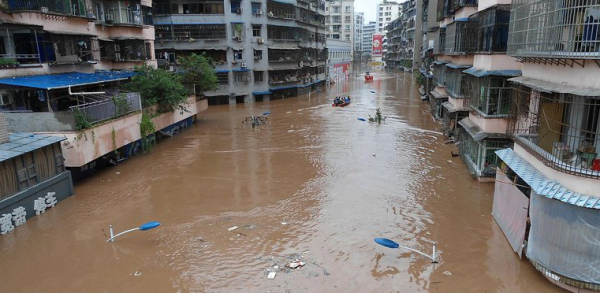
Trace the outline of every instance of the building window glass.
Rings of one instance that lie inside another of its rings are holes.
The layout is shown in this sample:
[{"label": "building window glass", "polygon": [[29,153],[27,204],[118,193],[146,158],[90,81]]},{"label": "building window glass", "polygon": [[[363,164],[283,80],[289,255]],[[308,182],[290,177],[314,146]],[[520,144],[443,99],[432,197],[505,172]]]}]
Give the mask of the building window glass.
[{"label": "building window glass", "polygon": [[240,14],[242,13],[241,5],[241,2],[237,1],[231,1],[231,13]]},{"label": "building window glass", "polygon": [[253,31],[253,37],[261,37],[261,25],[252,25]]},{"label": "building window glass", "polygon": [[258,14],[262,12],[261,9],[261,3],[255,2],[253,2],[251,3],[252,7],[252,13],[254,14]]},{"label": "building window glass", "polygon": [[243,59],[243,55],[242,50],[233,50],[234,61],[235,60],[239,60]]},{"label": "building window glass", "polygon": [[254,81],[257,82],[263,82],[264,80],[264,72],[262,71],[254,71]]},{"label": "building window glass", "polygon": [[221,85],[228,85],[228,79],[229,73],[227,72],[219,72],[216,74],[218,81],[218,83]]},{"label": "building window glass", "polygon": [[234,72],[234,82],[248,82],[248,77],[247,72]]},{"label": "building window glass", "polygon": [[262,60],[262,54],[263,56],[262,52],[263,54],[262,50],[254,50],[254,59],[257,60]]}]

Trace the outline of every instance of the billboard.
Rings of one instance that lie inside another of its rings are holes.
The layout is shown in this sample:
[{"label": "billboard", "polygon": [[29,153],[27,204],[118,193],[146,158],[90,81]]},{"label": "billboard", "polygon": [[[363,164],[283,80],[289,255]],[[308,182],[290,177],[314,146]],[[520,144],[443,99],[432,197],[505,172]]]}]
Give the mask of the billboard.
[{"label": "billboard", "polygon": [[382,57],[382,51],[383,39],[383,35],[379,34],[374,34],[373,37],[373,44],[372,57]]}]

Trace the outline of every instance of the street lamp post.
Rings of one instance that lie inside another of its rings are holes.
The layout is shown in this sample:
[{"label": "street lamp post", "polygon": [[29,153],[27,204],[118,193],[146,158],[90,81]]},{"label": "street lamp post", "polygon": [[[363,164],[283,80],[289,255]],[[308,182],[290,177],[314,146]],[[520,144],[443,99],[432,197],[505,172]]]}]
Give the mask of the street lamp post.
[{"label": "street lamp post", "polygon": [[113,229],[113,225],[109,225],[110,237],[106,242],[114,242],[114,239],[119,236],[138,230],[143,231],[149,230],[157,227],[160,226],[160,223],[156,221],[152,221],[154,222],[150,222],[143,224],[139,227],[138,227],[121,232],[115,235]]}]

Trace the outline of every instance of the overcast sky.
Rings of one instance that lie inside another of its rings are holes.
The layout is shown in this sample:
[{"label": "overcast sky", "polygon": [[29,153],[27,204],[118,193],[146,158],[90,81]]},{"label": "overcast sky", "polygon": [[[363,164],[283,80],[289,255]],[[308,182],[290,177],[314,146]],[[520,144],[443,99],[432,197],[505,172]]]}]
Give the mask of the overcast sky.
[{"label": "overcast sky", "polygon": [[364,12],[364,18],[366,24],[370,21],[376,21],[376,12],[377,4],[383,2],[382,0],[356,0],[354,1],[355,11],[356,13],[360,12]]}]

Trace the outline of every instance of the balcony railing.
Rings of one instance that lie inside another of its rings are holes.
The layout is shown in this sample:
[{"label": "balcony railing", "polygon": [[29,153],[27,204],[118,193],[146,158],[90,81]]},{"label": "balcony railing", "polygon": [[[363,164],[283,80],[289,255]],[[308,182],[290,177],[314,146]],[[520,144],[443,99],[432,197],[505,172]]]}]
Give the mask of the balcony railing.
[{"label": "balcony railing", "polygon": [[477,35],[478,24],[477,19],[471,18],[465,21],[456,21],[450,24],[446,27],[445,38],[445,44],[444,53],[453,55],[462,54],[466,54],[475,52],[477,48],[477,38],[473,37]]},{"label": "balcony railing", "polygon": [[478,33],[477,52],[505,52],[507,47],[509,22],[510,20],[510,5],[497,5],[477,13],[477,18],[479,22]]},{"label": "balcony railing", "polygon": [[591,59],[600,58],[600,19],[598,12],[600,3],[596,0],[585,1],[527,0],[514,0],[512,4],[511,17],[508,44],[508,53],[513,56],[520,57]]},{"label": "balcony railing", "polygon": [[[142,107],[140,95],[139,93],[122,93],[111,97],[107,96],[97,96],[95,101],[70,107],[70,109],[74,114],[78,123],[78,128],[81,128],[118,117],[126,115],[137,111],[141,111]],[[82,120],[88,123],[81,123]]]},{"label": "balcony railing", "polygon": [[487,118],[499,118],[508,116],[511,104],[511,93],[512,89],[509,84],[506,77],[492,76],[476,77],[469,74],[466,74],[464,78],[463,87],[463,92],[469,100],[469,105],[474,111]]},{"label": "balcony railing", "polygon": [[515,136],[515,142],[527,150],[547,166],[559,171],[579,176],[600,179],[600,130],[598,124],[600,117],[600,97],[587,97],[568,94],[549,94],[536,91],[524,86],[514,86],[513,91],[513,100],[510,113],[509,132]]},{"label": "balcony railing", "polygon": [[9,0],[8,3],[8,12],[31,11],[39,11],[43,13],[48,13],[61,14],[84,17],[87,17],[85,1],[71,0]]}]

